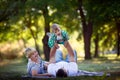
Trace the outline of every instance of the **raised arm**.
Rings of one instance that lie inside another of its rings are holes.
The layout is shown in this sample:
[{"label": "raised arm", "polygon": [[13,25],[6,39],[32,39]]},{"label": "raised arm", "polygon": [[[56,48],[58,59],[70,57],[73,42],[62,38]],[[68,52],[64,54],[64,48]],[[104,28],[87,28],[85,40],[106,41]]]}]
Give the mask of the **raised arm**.
[{"label": "raised arm", "polygon": [[65,41],[64,45],[66,48],[70,57],[69,61],[72,62],[76,62],[74,58],[74,53],[72,48],[69,42],[67,41]]},{"label": "raised arm", "polygon": [[51,49],[50,54],[50,58],[49,62],[52,63],[56,62],[55,61],[55,54],[58,47],[58,44],[56,42],[53,47]]}]

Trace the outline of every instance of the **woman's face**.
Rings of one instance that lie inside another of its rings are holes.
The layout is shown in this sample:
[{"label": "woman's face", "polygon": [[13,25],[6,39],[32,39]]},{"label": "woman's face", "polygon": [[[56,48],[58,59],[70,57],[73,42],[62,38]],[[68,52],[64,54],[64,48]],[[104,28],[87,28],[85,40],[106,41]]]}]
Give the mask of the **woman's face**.
[{"label": "woman's face", "polygon": [[38,60],[38,52],[36,51],[34,51],[30,57],[32,61],[37,62]]}]

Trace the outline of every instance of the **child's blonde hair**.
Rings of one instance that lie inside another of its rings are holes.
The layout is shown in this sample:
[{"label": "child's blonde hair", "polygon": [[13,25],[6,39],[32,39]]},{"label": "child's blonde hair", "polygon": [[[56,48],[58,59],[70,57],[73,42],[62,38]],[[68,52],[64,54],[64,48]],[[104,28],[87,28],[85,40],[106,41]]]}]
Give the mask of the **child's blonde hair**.
[{"label": "child's blonde hair", "polygon": [[60,26],[58,24],[54,23],[51,27],[52,29],[52,33],[56,28],[60,29]]}]

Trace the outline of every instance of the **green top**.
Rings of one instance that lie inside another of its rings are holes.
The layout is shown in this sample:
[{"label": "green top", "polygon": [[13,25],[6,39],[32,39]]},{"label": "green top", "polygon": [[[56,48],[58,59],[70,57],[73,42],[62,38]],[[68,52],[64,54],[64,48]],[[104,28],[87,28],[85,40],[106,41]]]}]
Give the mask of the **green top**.
[{"label": "green top", "polygon": [[63,30],[61,30],[62,40],[62,42],[57,41],[57,36],[53,33],[50,34],[48,42],[49,47],[52,48],[54,45],[56,41],[58,44],[64,44],[65,41],[69,40],[69,38],[67,32]]}]

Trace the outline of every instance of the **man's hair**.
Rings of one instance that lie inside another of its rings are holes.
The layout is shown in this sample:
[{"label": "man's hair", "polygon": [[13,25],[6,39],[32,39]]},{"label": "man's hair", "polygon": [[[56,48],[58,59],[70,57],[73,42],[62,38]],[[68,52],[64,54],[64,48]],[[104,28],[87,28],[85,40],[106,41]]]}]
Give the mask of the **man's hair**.
[{"label": "man's hair", "polygon": [[59,69],[56,73],[56,77],[67,77],[68,76],[66,72],[62,69]]}]

